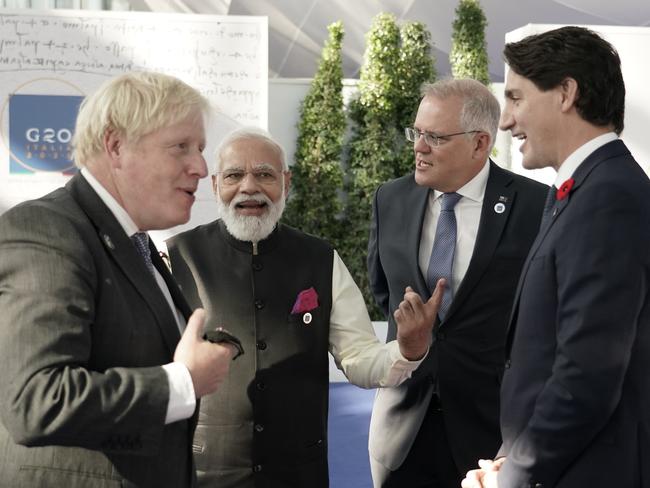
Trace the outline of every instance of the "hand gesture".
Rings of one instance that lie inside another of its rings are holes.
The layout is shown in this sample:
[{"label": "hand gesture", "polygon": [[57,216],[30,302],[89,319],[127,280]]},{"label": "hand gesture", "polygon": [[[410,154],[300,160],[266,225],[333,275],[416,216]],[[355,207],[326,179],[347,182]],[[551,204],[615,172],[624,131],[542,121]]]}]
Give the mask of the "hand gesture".
[{"label": "hand gesture", "polygon": [[410,287],[406,287],[404,298],[394,315],[397,325],[397,339],[402,355],[409,360],[419,360],[425,355],[431,342],[431,333],[441,302],[446,284],[445,279],[439,279],[434,292],[427,302],[423,303],[419,295]]},{"label": "hand gesture", "polygon": [[497,477],[497,473],[506,458],[502,457],[493,461],[482,459],[478,461],[479,469],[471,470],[467,473],[461,484],[461,488],[498,488]]},{"label": "hand gesture", "polygon": [[205,310],[196,308],[188,321],[187,326],[176,348],[174,355],[174,361],[183,363],[189,370],[197,399],[214,392],[223,381],[228,373],[231,360],[236,353],[234,346],[227,344],[215,344],[203,339],[203,331],[205,319]]}]

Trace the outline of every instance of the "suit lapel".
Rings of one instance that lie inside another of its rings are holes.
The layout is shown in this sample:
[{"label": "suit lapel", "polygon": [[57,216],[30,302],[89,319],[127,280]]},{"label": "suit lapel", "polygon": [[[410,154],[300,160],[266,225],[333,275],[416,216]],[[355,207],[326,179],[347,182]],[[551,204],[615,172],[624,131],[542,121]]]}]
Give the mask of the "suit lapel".
[{"label": "suit lapel", "polygon": [[417,281],[416,288],[424,300],[428,300],[431,294],[426,283],[426,277],[423,275],[419,265],[419,251],[423,222],[431,189],[417,185],[414,179],[412,181],[412,191],[407,192],[407,195],[404,208],[415,210],[410,214],[410,218],[405,219],[405,235],[408,251],[407,255],[408,265],[410,269],[410,276],[417,276]]},{"label": "suit lapel", "polygon": [[152,260],[154,266],[163,278],[169,290],[175,305],[181,312],[186,321],[187,321],[192,313],[191,308],[187,302],[176,282],[172,276],[169,270],[152,241],[150,239],[150,248]]},{"label": "suit lapel", "polygon": [[486,270],[492,259],[510,214],[516,195],[515,190],[509,186],[513,179],[490,160],[490,170],[484,196],[478,232],[471,260],[467,271],[450,306],[445,322],[449,319],[468,297]]},{"label": "suit lapel", "polygon": [[[106,251],[112,258],[116,265],[130,281],[149,307],[154,317],[164,339],[172,355],[180,337],[180,333],[176,324],[176,320],[154,277],[150,273],[141,257],[137,252],[133,244],[111,212],[81,174],[77,174],[66,185],[71,194],[96,228],[98,236]],[[152,260],[161,260],[156,251],[152,253]]]},{"label": "suit lapel", "polygon": [[602,146],[588,156],[579,166],[572,177],[575,183],[567,196],[561,200],[556,200],[551,210],[551,215],[540,229],[536,238],[532,245],[528,255],[524,263],[515,295],[513,307],[508,325],[506,351],[509,352],[512,342],[512,335],[514,332],[514,324],[518,312],[521,290],[532,260],[541,245],[544,241],[549,231],[557,219],[569,205],[571,200],[589,175],[597,166],[608,159],[621,156],[630,152],[621,140],[615,140]]}]

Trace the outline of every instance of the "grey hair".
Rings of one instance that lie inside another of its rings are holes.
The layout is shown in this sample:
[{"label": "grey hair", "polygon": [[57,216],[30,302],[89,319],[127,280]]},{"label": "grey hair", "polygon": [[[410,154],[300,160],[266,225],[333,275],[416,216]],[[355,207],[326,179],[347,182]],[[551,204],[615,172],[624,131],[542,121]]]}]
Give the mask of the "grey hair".
[{"label": "grey hair", "polygon": [[283,171],[288,171],[288,165],[284,150],[280,144],[272,136],[269,132],[255,127],[243,127],[234,130],[226,135],[215,150],[216,162],[214,169],[215,173],[219,172],[223,162],[223,157],[226,150],[230,146],[236,142],[243,140],[256,140],[264,142],[274,150],[281,161]]},{"label": "grey hair", "polygon": [[421,88],[421,93],[423,97],[431,96],[442,100],[453,97],[460,97],[463,101],[463,106],[459,118],[460,128],[464,131],[480,130],[490,134],[490,149],[494,146],[500,117],[500,107],[496,98],[488,88],[480,82],[473,79],[446,79],[431,83],[424,83]]}]

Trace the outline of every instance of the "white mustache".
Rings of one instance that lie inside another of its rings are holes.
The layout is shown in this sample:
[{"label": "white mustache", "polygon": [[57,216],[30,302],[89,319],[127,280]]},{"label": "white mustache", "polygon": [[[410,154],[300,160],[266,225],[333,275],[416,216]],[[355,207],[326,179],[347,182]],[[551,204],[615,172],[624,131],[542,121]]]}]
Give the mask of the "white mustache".
[{"label": "white mustache", "polygon": [[254,201],[260,203],[265,203],[268,205],[272,205],[273,203],[270,198],[262,193],[257,193],[249,195],[241,194],[236,195],[231,201],[229,205],[232,209],[237,205],[246,201]]}]

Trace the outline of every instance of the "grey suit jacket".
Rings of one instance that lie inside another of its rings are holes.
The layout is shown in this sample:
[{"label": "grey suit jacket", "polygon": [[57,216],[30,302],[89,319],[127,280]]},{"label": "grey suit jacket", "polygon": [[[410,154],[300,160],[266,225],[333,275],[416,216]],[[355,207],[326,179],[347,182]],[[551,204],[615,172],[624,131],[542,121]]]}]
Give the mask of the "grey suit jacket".
[{"label": "grey suit jacket", "polygon": [[[0,402],[0,487],[191,487],[194,481],[190,447],[193,419],[164,425],[169,393],[167,377],[160,365],[170,362],[180,334],[170,307],[122,227],[79,173],[64,187],[40,199],[23,203],[6,212],[0,219]],[[178,307],[187,315],[190,311],[156,252],[153,259],[166,281]]]},{"label": "grey suit jacket", "polygon": [[[463,472],[475,466],[478,458],[493,456],[500,444],[498,419],[500,378],[503,370],[506,327],[521,267],[537,232],[548,187],[524,177],[511,173],[491,163],[474,251],[466,274],[455,295],[445,320],[436,326],[430,353],[410,379],[398,387],[378,391],[371,418],[369,448],[372,458],[389,470],[395,470],[403,463],[420,428],[437,380],[451,451],[458,469]],[[381,186],[376,192],[371,225],[368,262],[371,287],[377,302],[387,315],[389,322],[388,340],[395,338],[396,328],[392,315],[402,299],[405,287],[412,286],[424,300],[430,293],[418,265],[418,253],[423,219],[430,189],[415,184],[414,175],[410,174]],[[495,212],[495,204],[503,204],[503,212]]]}]

